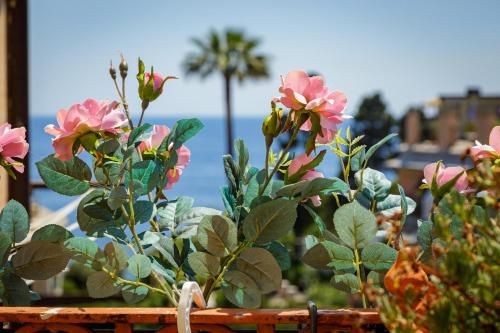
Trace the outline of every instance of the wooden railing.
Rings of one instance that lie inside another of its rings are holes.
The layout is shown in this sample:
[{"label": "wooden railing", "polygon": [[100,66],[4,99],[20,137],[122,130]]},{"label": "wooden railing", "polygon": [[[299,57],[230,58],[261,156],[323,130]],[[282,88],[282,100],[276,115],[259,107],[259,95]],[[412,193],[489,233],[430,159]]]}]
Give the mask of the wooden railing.
[{"label": "wooden railing", "polygon": [[[43,332],[91,333],[104,332],[127,333],[138,332],[177,333],[176,321],[177,311],[172,308],[60,308],[38,307],[0,307],[0,322],[4,323],[3,332],[28,333]],[[216,308],[205,310],[192,310],[190,319],[192,332],[225,333],[242,332],[272,333],[276,331],[308,333],[349,332],[385,332],[377,310],[318,310],[315,321],[307,309],[266,310],[226,309]]]}]

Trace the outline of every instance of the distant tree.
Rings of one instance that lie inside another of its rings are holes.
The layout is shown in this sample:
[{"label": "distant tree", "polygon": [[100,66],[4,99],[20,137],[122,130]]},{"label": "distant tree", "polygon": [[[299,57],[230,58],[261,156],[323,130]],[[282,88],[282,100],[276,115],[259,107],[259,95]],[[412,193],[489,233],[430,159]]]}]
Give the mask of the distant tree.
[{"label": "distant tree", "polygon": [[192,38],[192,42],[197,48],[196,52],[188,54],[184,63],[186,74],[194,74],[198,75],[203,79],[214,73],[221,74],[224,84],[224,91],[226,114],[227,148],[227,152],[232,154],[233,146],[233,125],[232,127],[231,88],[233,79],[237,79],[241,83],[248,78],[256,79],[268,77],[269,72],[268,65],[268,57],[262,54],[256,53],[256,49],[260,43],[259,39],[247,37],[241,30],[228,29],[224,32],[219,34],[215,31],[211,31],[205,39]]},{"label": "distant tree", "polygon": [[[391,114],[388,112],[387,107],[380,94],[381,93],[375,93],[374,95],[365,97],[361,103],[357,112],[354,118],[355,122],[353,126],[353,130],[357,135],[364,134],[363,143],[369,147],[375,144],[388,134],[391,133],[398,132],[397,123]],[[369,164],[371,166],[380,166],[381,163],[388,158],[392,157],[397,153],[398,145],[397,140],[392,140],[376,151],[374,156],[370,159]]]}]

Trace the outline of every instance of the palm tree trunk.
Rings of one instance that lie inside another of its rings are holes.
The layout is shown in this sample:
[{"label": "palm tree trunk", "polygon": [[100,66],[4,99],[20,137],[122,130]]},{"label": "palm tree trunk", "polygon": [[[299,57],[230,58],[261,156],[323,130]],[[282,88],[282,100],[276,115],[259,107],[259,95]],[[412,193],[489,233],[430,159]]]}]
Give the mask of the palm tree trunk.
[{"label": "palm tree trunk", "polygon": [[231,97],[231,75],[224,75],[225,102],[226,112],[226,127],[227,149],[227,153],[233,155],[233,129],[232,120]]}]

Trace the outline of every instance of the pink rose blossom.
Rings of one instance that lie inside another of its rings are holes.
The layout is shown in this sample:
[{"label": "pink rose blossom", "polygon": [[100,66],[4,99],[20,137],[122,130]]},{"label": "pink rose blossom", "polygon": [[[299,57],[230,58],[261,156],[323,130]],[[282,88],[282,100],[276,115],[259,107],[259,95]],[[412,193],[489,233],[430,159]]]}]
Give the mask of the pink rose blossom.
[{"label": "pink rose blossom", "polygon": [[[305,154],[303,154],[293,159],[288,167],[288,176],[292,176],[298,172],[300,168],[307,164],[311,162],[314,158]],[[314,169],[310,169],[312,170],[307,170],[305,174],[299,180],[312,180],[318,178],[324,178],[323,173],[315,171]],[[322,205],[321,204],[321,200],[318,194],[309,198],[315,207]]]},{"label": "pink rose blossom", "polygon": [[123,132],[122,128],[127,127],[127,122],[123,113],[118,108],[118,103],[114,101],[99,101],[92,99],[87,99],[81,104],[74,104],[68,109],[62,109],[58,112],[57,117],[58,127],[52,124],[45,127],[45,132],[56,137],[51,141],[55,151],[55,157],[61,160],[70,160],[73,156],[73,146],[76,140],[83,135],[92,132],[98,132],[102,134],[110,134],[115,135]]},{"label": "pink rose blossom", "polygon": [[17,171],[23,174],[24,170],[24,165],[20,162],[13,158],[20,159],[25,157],[28,151],[29,145],[26,141],[26,131],[25,127],[15,128],[11,128],[11,126],[8,122],[0,126],[0,154],[2,159],[5,164],[10,165]]},{"label": "pink rose blossom", "polygon": [[439,188],[451,180],[459,174],[462,173],[453,187],[459,192],[464,192],[468,189],[468,185],[467,176],[464,168],[460,167],[450,167],[446,168],[441,162],[437,171],[438,163],[432,163],[424,166],[424,177],[423,182],[431,186],[434,175],[436,172],[436,182]]},{"label": "pink rose blossom", "polygon": [[[164,80],[163,76],[157,73],[153,73],[153,92],[155,92],[159,91],[160,94],[162,91],[162,84]],[[147,85],[151,76],[150,73],[145,73],[144,76],[144,85]]]},{"label": "pink rose blossom", "polygon": [[476,146],[474,146],[470,149],[470,153],[473,160],[476,161],[480,160],[484,158],[500,158],[500,126],[496,126],[491,130],[489,138],[489,145],[482,145],[480,142],[476,141]]},{"label": "pink rose blossom", "polygon": [[164,138],[170,133],[170,129],[168,127],[161,125],[154,125],[152,130],[151,135],[148,139],[142,142],[141,143],[138,147],[139,151],[142,152],[155,149],[159,147],[161,144]]},{"label": "pink rose blossom", "polygon": [[[292,71],[282,78],[282,85],[279,90],[283,95],[279,100],[283,105],[294,110],[299,110],[304,109],[308,111],[317,113],[320,118],[320,124],[322,128],[322,135],[318,135],[317,141],[321,143],[326,143],[331,142],[339,124],[345,119],[350,117],[343,113],[347,102],[346,96],[343,93],[336,91],[330,93],[325,85],[322,77],[318,76],[309,77],[307,73],[303,71]],[[310,131],[312,127],[311,121],[307,120],[301,127],[301,130]]]},{"label": "pink rose blossom", "polygon": [[[190,150],[183,145],[177,150],[178,158],[177,163],[174,168],[168,171],[168,182],[166,188],[169,189],[173,186],[174,183],[178,182],[184,168],[189,165],[190,161]],[[153,150],[157,149],[161,144],[164,138],[170,133],[170,129],[168,127],[161,125],[154,125],[151,135],[148,139],[142,142],[138,147],[139,151],[144,152],[144,151]]]}]

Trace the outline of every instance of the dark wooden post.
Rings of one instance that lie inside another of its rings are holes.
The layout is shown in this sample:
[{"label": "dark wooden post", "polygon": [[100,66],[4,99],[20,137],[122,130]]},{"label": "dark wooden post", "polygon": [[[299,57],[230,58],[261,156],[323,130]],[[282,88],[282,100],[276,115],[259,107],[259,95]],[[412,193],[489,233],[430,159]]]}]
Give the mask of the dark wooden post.
[{"label": "dark wooden post", "polygon": [[[8,121],[14,127],[25,126],[29,133],[28,92],[28,0],[6,0],[7,4],[7,81]],[[24,205],[29,209],[30,184],[29,181],[29,153],[24,160],[25,166],[25,173],[17,175],[17,180],[9,180],[9,197],[18,201]]]}]

